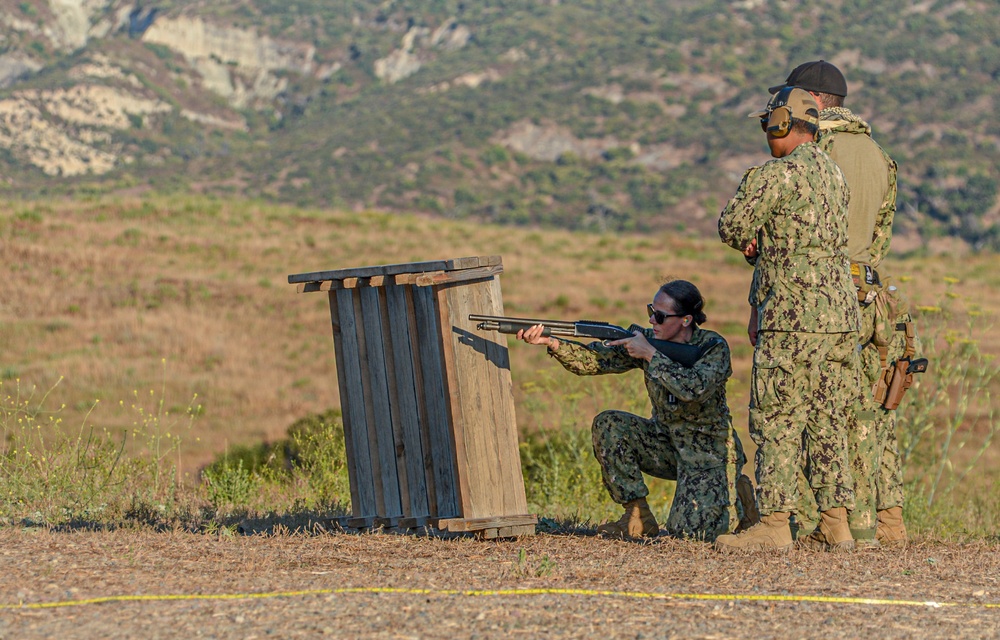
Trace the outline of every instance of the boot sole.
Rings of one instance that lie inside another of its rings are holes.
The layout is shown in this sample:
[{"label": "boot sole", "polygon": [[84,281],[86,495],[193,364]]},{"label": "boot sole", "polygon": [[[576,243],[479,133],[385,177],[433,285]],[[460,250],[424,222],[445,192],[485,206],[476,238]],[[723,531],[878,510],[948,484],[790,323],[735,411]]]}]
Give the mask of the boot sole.
[{"label": "boot sole", "polygon": [[843,553],[858,550],[874,550],[879,547],[868,547],[866,548],[858,547],[854,540],[833,544],[829,544],[821,541],[811,540],[808,538],[799,539],[794,542],[794,545],[797,549],[818,552]]}]

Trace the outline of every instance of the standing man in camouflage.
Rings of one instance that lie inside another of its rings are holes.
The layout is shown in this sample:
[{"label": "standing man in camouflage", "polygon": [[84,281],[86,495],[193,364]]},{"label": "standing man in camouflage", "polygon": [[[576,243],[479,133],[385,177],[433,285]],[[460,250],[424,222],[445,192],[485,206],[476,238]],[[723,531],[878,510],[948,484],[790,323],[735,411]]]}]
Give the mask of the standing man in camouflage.
[{"label": "standing man in camouflage", "polygon": [[756,260],[749,301],[758,316],[751,391],[750,432],[757,446],[756,466],[760,523],[737,535],[719,536],[715,546],[721,550],[788,549],[793,544],[788,518],[800,502],[798,481],[803,451],[811,470],[810,485],[821,512],[819,528],[835,548],[854,548],[846,513],[854,507],[854,490],[847,457],[847,437],[857,404],[859,379],[857,298],[848,268],[846,212],[849,194],[843,172],[815,142],[820,115],[817,103],[805,90],[789,87],[775,94],[763,112],[750,114],[759,118],[774,160],[747,170],[736,194],[723,211],[718,224],[721,240]]},{"label": "standing man in camouflage", "polygon": [[[723,534],[756,521],[751,482],[741,473],[746,457],[732,423],[726,399],[726,382],[732,373],[729,346],[720,334],[699,328],[705,321],[704,300],[695,285],[682,279],[663,284],[647,307],[652,327],[644,329],[633,325],[634,337],[605,343],[597,342],[587,345],[543,335],[543,324],[520,331],[516,337],[530,344],[547,346],[548,354],[574,375],[618,374],[641,368],[652,408],[652,417],[646,418],[622,411],[607,410],[595,417],[592,427],[593,450],[602,470],[602,480],[614,501],[624,506],[625,514],[617,521],[600,525],[599,534],[627,538],[658,536],[660,530],[646,500],[648,489],[641,474],[677,481],[676,490],[664,530],[670,536],[710,541]],[[685,367],[654,349],[647,337],[700,346],[704,354],[691,368]]]},{"label": "standing man in camouflage", "polygon": [[[808,91],[816,100],[821,110],[819,146],[830,155],[844,173],[850,192],[848,211],[848,255],[851,261],[851,270],[859,296],[861,323],[859,339],[864,384],[861,389],[861,406],[857,426],[849,436],[849,450],[855,486],[856,506],[848,518],[852,534],[858,545],[877,546],[876,539],[887,544],[905,544],[906,533],[902,518],[903,491],[901,466],[895,432],[895,412],[885,409],[875,401],[872,391],[885,365],[903,354],[906,337],[898,331],[889,349],[880,354],[875,336],[876,306],[868,296],[871,286],[880,284],[879,266],[889,250],[896,204],[896,164],[872,138],[869,124],[843,106],[848,89],[844,76],[834,64],[821,60],[802,63],[790,73],[783,85],[769,87],[772,95],[790,85]],[[892,324],[904,324],[911,319],[907,316],[891,319]],[[808,539],[823,543],[819,533]],[[816,520],[815,515],[806,515],[806,520]],[[816,505],[806,505],[814,511]]]}]

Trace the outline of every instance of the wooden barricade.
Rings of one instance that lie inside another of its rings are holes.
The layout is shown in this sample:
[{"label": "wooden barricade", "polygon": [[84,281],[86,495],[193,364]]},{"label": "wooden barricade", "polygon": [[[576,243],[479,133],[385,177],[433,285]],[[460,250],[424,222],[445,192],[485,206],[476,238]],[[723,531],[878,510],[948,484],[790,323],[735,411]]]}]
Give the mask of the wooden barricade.
[{"label": "wooden barricade", "polygon": [[345,435],[353,514],[339,523],[346,528],[436,529],[447,532],[465,532],[488,538],[533,535],[537,518],[528,514],[520,462],[508,352],[504,335],[477,331],[468,314],[503,315],[499,278],[503,268],[499,255],[416,263],[375,266],[290,275],[287,280],[301,292],[328,292]]}]

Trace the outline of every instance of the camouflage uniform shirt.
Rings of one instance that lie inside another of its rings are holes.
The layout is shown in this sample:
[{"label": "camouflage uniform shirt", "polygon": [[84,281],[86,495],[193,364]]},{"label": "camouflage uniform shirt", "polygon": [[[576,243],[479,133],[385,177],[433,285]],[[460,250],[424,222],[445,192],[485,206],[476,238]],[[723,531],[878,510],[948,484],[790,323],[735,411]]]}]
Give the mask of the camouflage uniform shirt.
[{"label": "camouflage uniform shirt", "polygon": [[758,251],[749,302],[758,309],[759,330],[823,333],[857,332],[859,323],[855,289],[850,274],[847,254],[847,216],[842,214],[849,202],[849,190],[843,174],[834,161],[814,143],[802,143],[787,156],[772,160],[745,173],[736,194],[723,211],[719,221],[719,234],[725,243],[741,251],[756,238]]},{"label": "camouflage uniform shirt", "polygon": [[[725,393],[725,383],[732,373],[729,346],[718,333],[696,327],[689,344],[697,346],[713,345],[693,367],[686,368],[657,351],[650,362],[630,356],[622,346],[607,347],[598,342],[586,346],[565,340],[558,350],[549,352],[564,368],[578,375],[593,375],[625,372],[641,367],[645,372],[645,383],[652,407],[652,418],[662,422],[681,422],[696,430],[707,431],[729,430],[731,420]],[[647,339],[654,339],[652,328],[642,328]]]}]

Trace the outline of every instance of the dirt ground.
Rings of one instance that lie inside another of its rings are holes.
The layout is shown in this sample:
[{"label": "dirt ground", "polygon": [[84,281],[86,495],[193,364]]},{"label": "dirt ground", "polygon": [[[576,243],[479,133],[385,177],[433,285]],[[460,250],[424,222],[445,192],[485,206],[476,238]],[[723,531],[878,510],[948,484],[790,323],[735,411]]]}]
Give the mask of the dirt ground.
[{"label": "dirt ground", "polygon": [[513,540],[444,539],[380,533],[300,535],[215,535],[148,531],[53,531],[40,528],[2,527],[0,535],[0,638],[243,638],[344,636],[386,638],[606,637],[635,638],[860,638],[1000,638],[1000,544],[954,545],[917,541],[904,550],[832,554],[800,550],[749,556],[721,556],[705,544],[662,538],[646,543],[607,540],[585,535],[536,535]]}]

